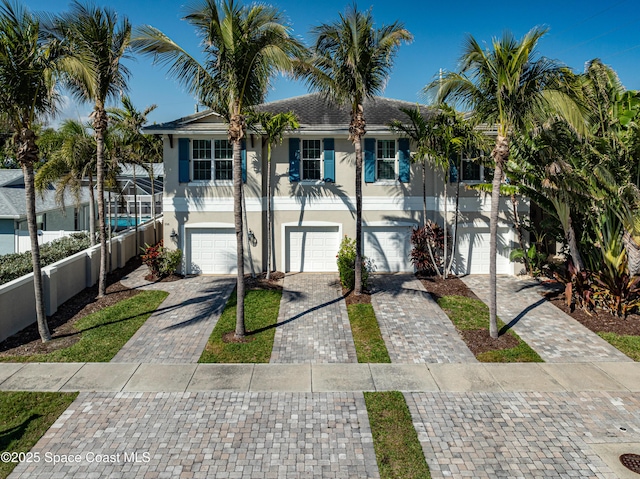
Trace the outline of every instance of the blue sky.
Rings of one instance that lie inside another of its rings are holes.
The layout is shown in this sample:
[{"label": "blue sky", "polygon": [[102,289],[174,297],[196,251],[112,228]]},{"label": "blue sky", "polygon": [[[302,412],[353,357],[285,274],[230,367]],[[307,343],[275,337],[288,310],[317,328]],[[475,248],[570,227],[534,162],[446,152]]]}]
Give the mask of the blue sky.
[{"label": "blue sky", "polygon": [[[487,43],[507,29],[520,37],[537,24],[549,27],[549,33],[539,42],[539,51],[543,55],[560,61],[578,72],[583,71],[585,62],[597,57],[615,69],[627,89],[640,89],[640,13],[636,0],[583,1],[539,0],[535,2],[497,2],[489,9],[487,2],[467,1],[448,2],[378,1],[357,3],[360,9],[371,8],[377,24],[401,21],[414,36],[414,41],[400,49],[384,96],[413,102],[422,100],[420,90],[438,74],[439,69],[454,70],[461,52],[461,46],[466,35],[471,34],[479,41]],[[195,102],[165,71],[152,65],[148,59],[139,58],[125,62],[132,73],[129,93],[138,109],[157,103],[158,107],[149,117],[152,122],[165,122],[193,113]],[[192,54],[198,54],[198,39],[190,25],[182,19],[184,2],[164,0],[109,0],[108,5],[120,14],[127,16],[133,25],[148,24],[158,28]],[[326,0],[310,2],[276,0],[269,2],[283,10],[293,26],[294,33],[309,43],[308,32],[312,26],[335,21],[339,12],[344,10],[349,1]],[[308,93],[305,85],[280,78],[275,81],[267,99],[274,100]],[[25,0],[25,4],[33,11],[59,12],[67,9],[68,3],[63,1]],[[91,109],[91,105],[78,105],[68,101],[60,117],[86,118]],[[107,2],[96,0],[99,5]]]}]

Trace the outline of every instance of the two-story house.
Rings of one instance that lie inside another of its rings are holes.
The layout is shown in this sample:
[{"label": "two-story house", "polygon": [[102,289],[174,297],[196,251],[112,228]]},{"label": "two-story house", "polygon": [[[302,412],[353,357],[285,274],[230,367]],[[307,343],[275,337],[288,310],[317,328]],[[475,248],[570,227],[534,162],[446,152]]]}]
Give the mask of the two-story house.
[{"label": "two-story house", "polygon": [[[348,140],[349,111],[329,106],[319,94],[310,94],[260,105],[259,109],[272,112],[293,111],[298,117],[300,128],[286,133],[283,143],[273,149],[272,154],[273,263],[280,272],[328,272],[337,270],[336,256],[342,236],[355,237],[355,156],[353,143]],[[162,134],[164,139],[165,186],[163,200],[165,245],[180,248],[184,253],[183,272],[187,274],[228,274],[236,271],[236,250],[233,216],[232,148],[227,139],[227,125],[218,113],[205,111],[172,122],[146,127],[146,133]],[[421,166],[411,163],[411,141],[390,131],[387,125],[393,119],[404,119],[400,107],[415,108],[413,103],[381,98],[365,102],[367,133],[363,141],[363,216],[364,254],[373,260],[376,272],[414,271],[410,259],[412,229],[423,222],[422,181]],[[248,130],[243,151],[243,168],[247,237],[246,270],[260,272],[266,270],[266,174],[268,170],[265,143],[261,135]],[[456,273],[488,273],[490,195],[461,188],[458,246],[454,269]],[[503,200],[499,228],[498,274],[514,274],[519,268],[507,259],[515,241],[512,225],[510,204]],[[443,174],[429,168],[426,182],[428,218],[442,224],[445,210]],[[465,162],[460,177],[466,183],[480,182],[483,173],[480,166]],[[448,187],[447,219],[452,230],[455,184]],[[527,214],[529,207],[527,201],[519,201],[520,214]]]}]

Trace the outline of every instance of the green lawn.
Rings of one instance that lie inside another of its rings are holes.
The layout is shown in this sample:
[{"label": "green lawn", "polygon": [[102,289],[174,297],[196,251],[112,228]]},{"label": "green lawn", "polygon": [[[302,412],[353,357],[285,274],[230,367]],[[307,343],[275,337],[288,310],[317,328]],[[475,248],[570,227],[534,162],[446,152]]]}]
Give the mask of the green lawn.
[{"label": "green lawn", "polygon": [[358,359],[358,363],[390,363],[391,361],[385,344],[381,334],[373,308],[370,304],[352,304],[347,306],[347,309]]},{"label": "green lawn", "polygon": [[[29,451],[73,401],[79,393],[14,392],[0,392],[0,452],[6,452],[25,453]],[[0,479],[6,478],[16,466],[16,462],[6,462],[4,460],[0,462]]]},{"label": "green lawn", "polygon": [[166,298],[168,293],[160,291],[143,291],[136,295],[104,309],[86,316],[76,323],[76,328],[79,332],[80,338],[76,343],[69,347],[44,354],[4,357],[1,361],[22,362],[109,362]]},{"label": "green lawn", "polygon": [[[438,300],[438,304],[447,314],[458,330],[467,330],[488,329],[489,325],[489,309],[483,302],[477,299],[454,295],[455,296],[444,296]],[[514,331],[510,330],[505,333],[514,336],[519,342],[518,346],[508,349],[500,349],[481,353],[476,356],[479,361],[484,362],[543,362],[539,355],[534,351],[523,341],[519,337]],[[501,330],[505,325],[498,318],[498,326]]]},{"label": "green lawn", "polygon": [[237,297],[235,290],[231,295],[221,316],[217,323],[199,360],[200,363],[269,363],[273,347],[273,343],[282,292],[277,290],[267,290],[255,289],[246,291],[245,298],[245,325],[247,332],[247,342],[241,343],[223,341],[223,336],[227,333],[235,331]]},{"label": "green lawn", "polygon": [[597,333],[597,334],[623,353],[635,361],[640,361],[640,336],[630,335],[619,335],[614,333],[602,332]]},{"label": "green lawn", "polygon": [[381,479],[427,479],[431,477],[417,434],[413,426],[411,416],[402,393],[395,391],[386,392],[364,392],[368,415],[373,437],[374,447]]}]

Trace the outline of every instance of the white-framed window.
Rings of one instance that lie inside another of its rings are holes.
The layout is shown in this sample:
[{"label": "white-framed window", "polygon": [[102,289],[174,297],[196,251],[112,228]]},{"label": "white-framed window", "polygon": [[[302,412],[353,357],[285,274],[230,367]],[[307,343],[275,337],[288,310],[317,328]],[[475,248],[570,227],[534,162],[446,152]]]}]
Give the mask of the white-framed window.
[{"label": "white-framed window", "polygon": [[376,180],[397,180],[396,165],[396,140],[377,140],[376,155]]},{"label": "white-framed window", "polygon": [[233,172],[233,148],[231,143],[227,139],[221,140],[193,140],[192,152],[193,164],[193,177],[194,181],[232,180]]},{"label": "white-framed window", "polygon": [[302,139],[302,157],[301,180],[313,180],[317,181],[322,179],[322,162],[321,160],[322,156],[321,139],[314,140]]},{"label": "white-framed window", "polygon": [[193,162],[193,179],[196,181],[209,181],[212,177],[212,159],[211,140],[193,140],[192,144],[193,146],[192,154]]},{"label": "white-framed window", "polygon": [[214,162],[215,180],[233,180],[233,145],[226,139],[214,141]]}]

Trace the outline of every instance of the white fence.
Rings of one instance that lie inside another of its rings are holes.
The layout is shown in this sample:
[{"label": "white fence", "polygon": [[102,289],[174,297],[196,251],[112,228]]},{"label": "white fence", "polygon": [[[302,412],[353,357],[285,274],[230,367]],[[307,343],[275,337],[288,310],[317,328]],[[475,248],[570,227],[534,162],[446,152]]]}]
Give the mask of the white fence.
[{"label": "white fence", "polygon": [[[28,231],[20,230],[15,230],[15,247],[14,251],[17,253],[22,253],[31,251],[31,241]],[[65,237],[78,231],[46,231],[38,230],[38,240],[39,246],[57,239]]]},{"label": "white fence", "polygon": [[[60,305],[86,288],[95,285],[99,277],[100,245],[97,245],[46,267],[42,269],[46,316],[54,314]],[[22,277],[0,286],[0,341],[1,341],[36,322],[35,299],[33,280],[33,272]],[[113,238],[111,250],[111,269],[123,267],[128,260],[141,253],[135,245],[154,244],[154,221],[138,226],[138,239],[133,229]],[[155,221],[157,240],[162,239],[162,216]]]}]

